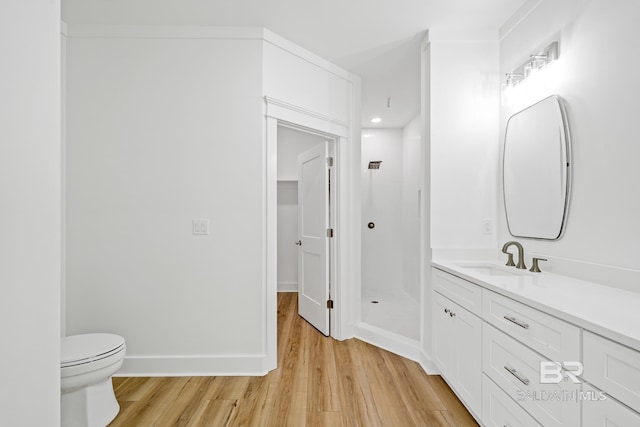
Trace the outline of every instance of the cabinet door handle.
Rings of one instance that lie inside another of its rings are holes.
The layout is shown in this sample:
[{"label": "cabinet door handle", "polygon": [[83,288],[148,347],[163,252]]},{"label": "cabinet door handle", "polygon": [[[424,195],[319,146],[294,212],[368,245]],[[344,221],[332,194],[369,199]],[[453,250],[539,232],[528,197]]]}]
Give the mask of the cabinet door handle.
[{"label": "cabinet door handle", "polygon": [[518,320],[515,317],[504,315],[503,318],[525,329],[527,329],[529,328],[529,324],[526,323]]},{"label": "cabinet door handle", "polygon": [[529,385],[529,380],[525,377],[518,373],[516,369],[512,368],[505,364],[504,369],[506,370],[515,377],[521,382],[525,385]]},{"label": "cabinet door handle", "polygon": [[450,314],[450,311],[447,307],[446,309],[445,307],[444,312],[448,314],[449,312]]},{"label": "cabinet door handle", "polygon": [[456,316],[457,315],[453,312],[451,310],[449,314],[451,318],[452,317]]}]

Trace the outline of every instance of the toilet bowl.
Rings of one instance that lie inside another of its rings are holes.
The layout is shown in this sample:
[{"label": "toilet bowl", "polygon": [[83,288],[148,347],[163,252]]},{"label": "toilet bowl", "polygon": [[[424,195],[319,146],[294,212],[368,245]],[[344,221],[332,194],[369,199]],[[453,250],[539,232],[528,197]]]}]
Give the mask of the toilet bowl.
[{"label": "toilet bowl", "polygon": [[121,367],[126,349],[125,342],[122,337],[112,334],[97,333],[70,336],[62,338],[61,351],[61,426],[68,427],[105,427],[115,418],[120,409],[114,394],[111,377]]}]

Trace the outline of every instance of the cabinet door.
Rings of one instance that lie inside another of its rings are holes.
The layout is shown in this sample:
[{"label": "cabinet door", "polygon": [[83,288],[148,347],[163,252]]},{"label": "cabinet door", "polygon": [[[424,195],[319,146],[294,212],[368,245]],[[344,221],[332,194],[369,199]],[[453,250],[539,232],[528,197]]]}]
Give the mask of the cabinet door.
[{"label": "cabinet door", "polygon": [[481,408],[482,372],[482,365],[481,352],[482,344],[481,337],[482,323],[481,319],[461,307],[456,305],[453,309],[453,318],[455,322],[456,335],[455,335],[457,351],[457,375],[456,379],[459,395],[473,412],[479,415]]},{"label": "cabinet door", "polygon": [[456,347],[457,341],[455,338],[455,323],[451,314],[454,304],[449,300],[436,292],[433,292],[432,314],[433,320],[433,346],[434,362],[441,372],[441,373],[449,382],[453,382],[456,376]]},{"label": "cabinet door", "polygon": [[490,379],[485,375],[483,375],[483,393],[482,422],[487,427],[540,427],[540,424]]},{"label": "cabinet door", "polygon": [[583,377],[589,382],[605,391],[612,396],[635,410],[640,411],[640,352],[627,347],[620,344],[587,331],[583,335],[583,350],[584,372]]},{"label": "cabinet door", "polygon": [[582,410],[583,414],[583,427],[627,426],[640,426],[640,415],[611,398],[600,391],[586,384],[585,383],[583,390],[582,398],[583,402]]}]

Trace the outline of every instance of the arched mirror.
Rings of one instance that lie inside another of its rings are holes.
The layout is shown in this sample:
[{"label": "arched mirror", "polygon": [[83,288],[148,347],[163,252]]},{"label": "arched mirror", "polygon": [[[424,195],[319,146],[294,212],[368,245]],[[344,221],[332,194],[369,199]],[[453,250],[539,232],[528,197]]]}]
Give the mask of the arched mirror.
[{"label": "arched mirror", "polygon": [[503,157],[503,186],[506,215],[509,231],[513,236],[552,240],[560,239],[565,227],[569,200],[570,180],[570,137],[566,113],[561,97],[553,95],[515,114],[508,120],[505,138]]}]

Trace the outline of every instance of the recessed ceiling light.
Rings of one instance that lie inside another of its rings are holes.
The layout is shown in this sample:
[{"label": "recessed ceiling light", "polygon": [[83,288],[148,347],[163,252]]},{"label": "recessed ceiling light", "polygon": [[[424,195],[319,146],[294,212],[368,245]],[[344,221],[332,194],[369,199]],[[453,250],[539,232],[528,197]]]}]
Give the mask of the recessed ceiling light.
[{"label": "recessed ceiling light", "polygon": [[374,123],[379,123],[383,120],[379,117],[375,117],[371,119],[371,122]]}]

